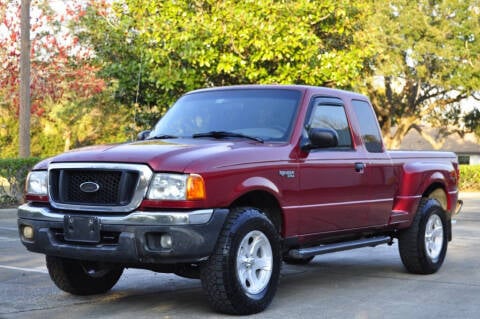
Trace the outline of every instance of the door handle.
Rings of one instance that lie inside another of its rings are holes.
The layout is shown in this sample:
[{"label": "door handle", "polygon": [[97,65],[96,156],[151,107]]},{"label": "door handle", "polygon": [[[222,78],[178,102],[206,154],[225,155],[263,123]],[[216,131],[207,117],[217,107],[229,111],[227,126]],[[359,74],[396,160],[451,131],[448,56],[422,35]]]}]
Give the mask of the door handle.
[{"label": "door handle", "polygon": [[366,166],[366,164],[361,162],[357,162],[356,164],[355,162],[355,171],[361,174],[365,173],[364,172],[364,170]]}]

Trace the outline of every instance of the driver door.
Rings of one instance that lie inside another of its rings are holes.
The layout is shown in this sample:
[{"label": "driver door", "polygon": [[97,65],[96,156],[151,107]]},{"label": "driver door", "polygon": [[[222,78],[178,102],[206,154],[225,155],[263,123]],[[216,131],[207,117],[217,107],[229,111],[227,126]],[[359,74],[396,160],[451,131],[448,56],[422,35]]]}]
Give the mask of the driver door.
[{"label": "driver door", "polygon": [[310,234],[334,232],[369,226],[369,196],[368,177],[362,167],[367,161],[367,153],[354,149],[349,123],[342,100],[336,98],[318,97],[313,100],[305,128],[326,128],[333,129],[338,135],[338,145],[334,147],[310,150],[308,154],[299,164],[300,174],[300,190],[302,201],[301,210],[300,233],[304,235]]}]

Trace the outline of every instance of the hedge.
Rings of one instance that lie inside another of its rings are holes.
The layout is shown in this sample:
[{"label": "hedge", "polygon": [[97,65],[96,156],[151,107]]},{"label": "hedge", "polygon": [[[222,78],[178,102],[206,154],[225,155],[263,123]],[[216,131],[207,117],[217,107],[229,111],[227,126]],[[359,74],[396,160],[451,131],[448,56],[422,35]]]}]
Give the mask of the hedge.
[{"label": "hedge", "polygon": [[19,204],[23,201],[25,180],[29,171],[41,158],[26,158],[25,159],[15,158],[0,159],[0,207],[7,207]]},{"label": "hedge", "polygon": [[480,191],[480,165],[460,165],[460,183],[459,187],[460,191]]}]

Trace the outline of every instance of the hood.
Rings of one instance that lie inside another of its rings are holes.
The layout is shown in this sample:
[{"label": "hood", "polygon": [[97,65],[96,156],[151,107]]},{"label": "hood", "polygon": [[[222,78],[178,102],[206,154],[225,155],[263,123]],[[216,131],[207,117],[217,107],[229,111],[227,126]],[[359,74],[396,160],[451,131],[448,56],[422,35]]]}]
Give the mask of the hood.
[{"label": "hood", "polygon": [[36,169],[43,169],[50,163],[81,162],[107,162],[124,163],[147,164],[155,171],[186,172],[204,171],[207,167],[211,168],[244,164],[261,161],[269,161],[281,158],[274,150],[279,148],[271,145],[258,143],[254,141],[234,140],[194,139],[170,139],[168,140],[151,140],[113,145],[106,145],[87,147],[70,151],[44,161],[37,165]]}]

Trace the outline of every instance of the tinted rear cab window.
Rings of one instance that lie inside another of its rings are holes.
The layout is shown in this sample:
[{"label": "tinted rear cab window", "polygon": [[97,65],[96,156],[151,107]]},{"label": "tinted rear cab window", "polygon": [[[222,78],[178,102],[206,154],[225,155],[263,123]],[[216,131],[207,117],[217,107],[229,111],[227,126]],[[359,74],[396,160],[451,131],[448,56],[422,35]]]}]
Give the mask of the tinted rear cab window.
[{"label": "tinted rear cab window", "polygon": [[364,144],[368,152],[373,153],[380,153],[384,151],[382,139],[377,120],[376,116],[372,108],[368,102],[359,100],[352,100],[352,107],[357,118],[359,123],[360,133]]}]

